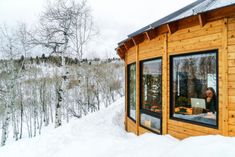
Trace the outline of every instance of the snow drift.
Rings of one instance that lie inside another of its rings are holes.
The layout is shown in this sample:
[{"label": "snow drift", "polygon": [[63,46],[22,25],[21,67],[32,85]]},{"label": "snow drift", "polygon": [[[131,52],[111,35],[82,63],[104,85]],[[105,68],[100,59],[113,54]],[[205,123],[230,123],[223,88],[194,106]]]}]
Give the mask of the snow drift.
[{"label": "snow drift", "polygon": [[25,139],[12,143],[0,148],[0,157],[80,157],[143,157],[147,156],[162,157],[201,157],[205,156],[218,157],[222,156],[231,157],[235,157],[235,138],[224,137],[220,136],[207,136],[193,137],[180,141],[168,135],[164,136],[149,133],[139,136],[133,135],[135,134],[125,132],[123,124],[124,110],[124,99],[122,98],[106,109],[89,115],[81,119],[74,119],[70,124],[65,124],[61,127],[56,129],[52,128],[47,129],[42,135],[32,139]]}]

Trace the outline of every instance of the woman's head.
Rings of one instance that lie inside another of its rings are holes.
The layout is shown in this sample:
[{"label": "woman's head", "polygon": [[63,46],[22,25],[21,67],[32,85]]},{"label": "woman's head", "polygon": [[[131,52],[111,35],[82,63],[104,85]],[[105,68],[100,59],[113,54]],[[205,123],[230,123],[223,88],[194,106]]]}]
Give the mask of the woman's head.
[{"label": "woman's head", "polygon": [[216,96],[215,90],[211,87],[208,87],[206,90],[206,97],[215,98]]}]

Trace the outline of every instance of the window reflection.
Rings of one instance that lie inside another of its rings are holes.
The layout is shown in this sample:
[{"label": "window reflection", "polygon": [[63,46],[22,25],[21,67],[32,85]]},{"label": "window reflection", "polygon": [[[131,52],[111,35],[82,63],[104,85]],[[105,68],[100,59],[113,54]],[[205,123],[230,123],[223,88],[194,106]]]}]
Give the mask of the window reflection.
[{"label": "window reflection", "polygon": [[142,109],[145,109],[153,112],[157,112],[160,113],[162,109],[162,88],[161,84],[162,80],[161,67],[162,69],[161,63],[161,59],[157,60],[143,62],[142,67]]},{"label": "window reflection", "polygon": [[141,125],[142,125],[148,128],[153,130],[158,133],[160,133],[161,127],[161,119],[159,118],[154,117],[143,113],[141,113]]},{"label": "window reflection", "polygon": [[161,59],[154,59],[156,60],[144,61],[141,64],[141,113],[140,117],[141,121],[141,125],[146,127],[159,133],[161,132],[161,122],[162,102],[162,66]]},{"label": "window reflection", "polygon": [[136,120],[136,65],[134,64],[130,64],[132,65],[128,65],[128,116],[134,120]]},{"label": "window reflection", "polygon": [[171,58],[171,69],[172,67],[171,79],[172,87],[171,91],[172,107],[173,117],[189,120],[202,123],[213,125],[217,125],[216,118],[217,120],[217,113],[216,115],[218,109],[217,104],[217,61],[217,52],[212,52],[210,53],[198,54],[182,56],[176,56]]}]

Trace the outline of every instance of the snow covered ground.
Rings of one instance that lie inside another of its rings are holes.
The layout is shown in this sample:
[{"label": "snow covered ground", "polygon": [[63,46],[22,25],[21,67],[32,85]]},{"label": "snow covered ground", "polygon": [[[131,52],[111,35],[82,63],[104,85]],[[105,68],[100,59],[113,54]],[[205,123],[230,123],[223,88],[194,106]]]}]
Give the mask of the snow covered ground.
[{"label": "snow covered ground", "polygon": [[49,128],[40,136],[30,139],[24,139],[17,142],[10,143],[3,147],[0,147],[0,157],[145,157],[149,156],[160,157],[204,157],[235,157],[235,138],[231,138],[219,136],[209,136],[193,137],[180,141],[168,135],[164,136],[160,136],[155,134],[145,134],[139,137],[133,134],[124,132],[123,126],[124,100],[122,98],[108,108],[93,114],[91,114],[81,119],[74,119],[70,124],[65,124],[61,127],[57,129]]}]

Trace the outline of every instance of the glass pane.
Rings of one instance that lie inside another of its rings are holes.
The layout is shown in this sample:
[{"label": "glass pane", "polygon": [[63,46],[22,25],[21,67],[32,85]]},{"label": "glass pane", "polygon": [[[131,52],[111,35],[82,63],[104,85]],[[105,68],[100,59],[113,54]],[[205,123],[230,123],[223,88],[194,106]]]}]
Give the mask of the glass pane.
[{"label": "glass pane", "polygon": [[135,120],[136,120],[136,68],[135,64],[132,64],[128,66],[128,71],[129,75],[128,76],[128,111],[129,117]]},{"label": "glass pane", "polygon": [[141,113],[141,125],[146,127],[159,133],[160,133],[161,127],[161,120],[158,118],[153,117],[149,115]]},{"label": "glass pane", "polygon": [[149,110],[149,111],[161,113],[162,109],[162,68],[161,59],[156,60],[148,61],[143,62],[142,67],[142,76],[141,95],[141,99],[142,103],[141,104],[142,109]]},{"label": "glass pane", "polygon": [[175,117],[193,121],[212,125],[216,125],[216,115],[218,107],[217,106],[217,64],[216,66],[217,60],[217,56],[216,52],[212,53],[200,54],[195,55],[179,56],[172,58],[172,66],[173,70],[172,77],[173,89],[171,89],[172,96],[173,110],[173,117]]}]

